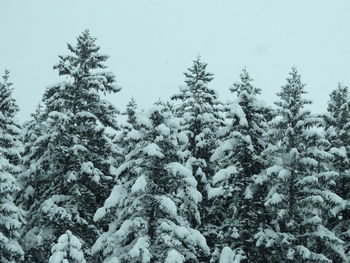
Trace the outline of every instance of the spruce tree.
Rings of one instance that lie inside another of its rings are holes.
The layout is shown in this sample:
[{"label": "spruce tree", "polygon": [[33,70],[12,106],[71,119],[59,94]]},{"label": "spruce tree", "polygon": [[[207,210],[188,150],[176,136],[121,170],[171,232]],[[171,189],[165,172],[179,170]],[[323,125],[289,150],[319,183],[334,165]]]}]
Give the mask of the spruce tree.
[{"label": "spruce tree", "polygon": [[17,176],[20,171],[19,164],[20,156],[22,148],[21,137],[21,129],[15,117],[19,109],[12,95],[13,90],[12,85],[9,81],[9,72],[5,71],[3,79],[0,83],[0,262],[22,262],[24,256],[24,252],[18,242],[20,235],[20,230],[24,222],[23,215],[23,211],[14,202],[14,196],[19,190],[17,182]]},{"label": "spruce tree", "polygon": [[328,163],[332,156],[325,150],[329,143],[317,128],[321,122],[320,118],[315,117],[304,107],[312,102],[303,98],[305,91],[300,75],[293,66],[286,83],[278,94],[279,100],[276,104],[279,115],[270,122],[271,127],[267,135],[270,143],[265,152],[266,155],[271,157],[271,164],[262,176],[269,182],[269,189],[265,202],[271,220],[268,228],[261,228],[256,237],[258,246],[264,246],[270,250],[272,256],[267,262],[331,262],[335,257],[347,262],[342,245],[342,241],[330,230],[326,226],[327,219],[343,205],[343,200],[330,190],[337,173],[329,169]]},{"label": "spruce tree", "polygon": [[346,206],[339,213],[336,217],[330,219],[328,223],[330,228],[345,242],[344,247],[348,258],[350,258],[350,236],[349,232],[350,224],[350,209],[349,205],[350,197],[350,160],[349,162],[350,154],[350,100],[348,87],[339,84],[337,89],[331,92],[328,104],[327,113],[324,117],[326,136],[330,143],[328,150],[334,157],[330,163],[331,166],[338,174],[335,180],[335,184],[333,187],[334,192],[346,201]]},{"label": "spruce tree", "polygon": [[[266,114],[269,110],[257,97],[261,91],[252,85],[252,80],[245,68],[240,75],[240,82],[235,82],[230,91],[237,96],[237,100],[229,104],[229,109],[227,117],[227,124],[218,132],[219,144],[210,161],[216,162],[219,169],[213,177],[212,187],[209,191],[209,198],[213,201],[210,213],[215,220],[211,220],[215,227],[210,238],[215,240],[216,248],[220,251],[226,246],[230,247],[235,254],[240,254],[241,262],[267,262],[266,255],[266,251],[260,250],[255,246],[255,241],[254,236],[258,230],[259,225],[267,224],[263,215],[265,211],[263,204],[263,198],[264,188],[255,182],[256,178],[266,166],[266,162],[262,154],[266,146],[263,136],[267,128]],[[213,259],[216,263],[215,257],[216,252]]]},{"label": "spruce tree", "polygon": [[134,98],[131,98],[127,105],[126,113],[128,120],[127,118],[128,123],[133,124],[134,124],[136,120],[137,104]]},{"label": "spruce tree", "polygon": [[196,182],[190,170],[183,165],[187,154],[185,148],[188,140],[185,134],[179,132],[179,121],[172,116],[171,112],[167,106],[158,104],[146,114],[137,114],[134,127],[126,134],[125,139],[134,145],[127,154],[124,163],[117,169],[117,181],[109,197],[95,215],[95,221],[109,219],[109,228],[96,242],[93,248],[94,253],[101,255],[103,262],[168,262],[200,262],[201,257],[207,255],[209,251],[204,237],[196,230],[192,228],[188,220],[192,214],[198,213],[198,203],[201,199],[201,195],[196,189]]},{"label": "spruce tree", "polygon": [[[42,154],[40,152],[34,151],[32,149],[34,143],[39,137],[43,136],[46,129],[45,123],[44,110],[43,105],[39,103],[36,108],[34,113],[31,114],[30,120],[24,123],[23,128],[23,152],[21,162],[21,166],[26,168],[18,175],[18,182],[21,188],[16,201],[25,211],[29,210],[34,201],[34,190],[36,179],[32,175],[34,174],[33,169],[35,169],[35,162],[38,154]],[[40,149],[44,151],[43,147]],[[32,169],[28,169],[29,166]]]},{"label": "spruce tree", "polygon": [[136,117],[138,113],[136,101],[135,101],[133,97],[128,103],[126,107],[126,109],[123,114],[126,115],[126,121],[122,122],[121,121],[120,128],[114,135],[112,141],[118,151],[118,157],[116,161],[119,165],[125,161],[125,157],[134,146],[134,142],[130,140],[129,141],[128,135],[130,132],[136,129]]},{"label": "spruce tree", "polygon": [[[211,178],[215,172],[214,167],[210,161],[210,157],[216,147],[216,131],[222,125],[223,119],[223,106],[218,99],[218,95],[216,91],[208,86],[213,79],[213,74],[207,71],[207,63],[202,62],[199,56],[193,61],[193,66],[184,73],[186,86],[181,88],[179,94],[172,96],[174,104],[172,108],[176,116],[181,119],[182,130],[185,131],[189,139],[188,146],[190,153],[185,166],[192,171],[198,183],[197,188],[201,194],[203,199],[200,205],[200,215],[192,215],[191,224],[200,229],[203,234],[208,238],[212,230],[211,224],[211,219],[208,211],[211,206],[210,200],[208,200],[208,190],[210,186]],[[212,240],[208,239],[209,246],[213,248]]]},{"label": "spruce tree", "polygon": [[109,194],[113,176],[116,150],[106,128],[118,129],[116,122],[117,110],[108,101],[104,100],[102,96],[108,93],[115,93],[120,90],[115,84],[115,74],[100,70],[105,68],[104,64],[108,57],[99,53],[99,48],[96,44],[96,39],[86,30],[78,37],[76,46],[67,45],[72,54],[67,56],[59,56],[60,61],[54,68],[58,70],[59,74],[66,77],[66,81],[47,88],[43,97],[45,107],[43,115],[43,131],[29,148],[30,161],[21,177],[25,189],[30,185],[33,189],[30,207],[25,239],[27,257],[26,262],[45,262],[49,258],[51,244],[68,229],[82,241],[83,249],[86,260],[91,260],[89,249],[99,234],[99,228],[93,221],[93,216],[97,208],[101,206]]}]

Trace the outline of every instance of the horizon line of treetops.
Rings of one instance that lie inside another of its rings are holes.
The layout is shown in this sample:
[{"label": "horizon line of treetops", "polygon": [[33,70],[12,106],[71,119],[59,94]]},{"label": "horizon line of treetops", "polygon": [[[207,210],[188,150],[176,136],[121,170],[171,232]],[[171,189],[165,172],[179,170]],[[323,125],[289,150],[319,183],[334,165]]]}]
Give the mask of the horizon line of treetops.
[{"label": "horizon line of treetops", "polygon": [[167,101],[158,100],[149,110],[138,110],[135,100],[130,100],[125,111],[128,120],[118,121],[119,111],[104,97],[108,94],[120,92],[114,74],[105,70],[108,56],[100,54],[95,38],[86,30],[79,35],[75,46],[68,44],[69,56],[59,56],[59,63],[53,67],[67,80],[47,88],[39,105],[28,121],[21,125],[15,120],[19,108],[12,96],[13,87],[7,70],[0,84],[0,263],[83,263],[87,262],[120,263],[212,263],[285,263],[346,263],[350,261],[350,101],[348,88],[340,84],[331,94],[326,113],[315,115],[304,108],[312,102],[303,97],[306,92],[298,70],[293,67],[280,91],[274,109],[258,99],[261,90],[255,87],[249,74],[245,68],[231,88],[234,100],[225,103],[219,100],[216,91],[209,86],[214,75],[206,70],[207,64],[197,58],[184,74],[186,85]]}]

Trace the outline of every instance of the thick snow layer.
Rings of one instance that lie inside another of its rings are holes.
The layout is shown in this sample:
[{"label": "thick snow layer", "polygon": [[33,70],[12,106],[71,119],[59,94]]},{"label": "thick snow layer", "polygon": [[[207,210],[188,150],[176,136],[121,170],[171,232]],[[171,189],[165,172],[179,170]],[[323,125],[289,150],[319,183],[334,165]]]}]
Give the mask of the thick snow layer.
[{"label": "thick snow layer", "polygon": [[254,235],[254,238],[257,240],[256,243],[257,246],[261,246],[261,245],[265,244],[266,247],[270,247],[275,243],[278,238],[278,236],[276,232],[270,229],[261,229],[258,233]]},{"label": "thick snow layer", "polygon": [[298,181],[298,185],[314,184],[318,183],[318,178],[314,175],[309,175],[311,176],[306,176],[302,178]]},{"label": "thick snow layer", "polygon": [[232,150],[234,146],[234,141],[233,139],[230,139],[223,141],[220,145],[214,152],[210,159],[210,161],[212,161],[213,162],[218,160],[225,156],[225,152],[229,150]]},{"label": "thick snow layer", "polygon": [[276,192],[272,194],[272,195],[265,203],[266,206],[273,205],[280,203],[285,199],[285,196],[282,194],[276,193]]},{"label": "thick snow layer", "polygon": [[185,260],[184,256],[180,254],[177,250],[173,249],[169,251],[165,260],[165,263],[183,263]]},{"label": "thick snow layer", "polygon": [[287,180],[288,179],[290,175],[290,171],[286,170],[287,169],[283,169],[279,171],[278,174],[278,178],[283,180]]},{"label": "thick snow layer", "polygon": [[202,234],[197,230],[191,228],[187,226],[180,226],[171,221],[167,220],[161,223],[159,227],[159,230],[163,232],[172,232],[174,233],[176,238],[181,241],[186,243],[192,246],[197,246],[205,252],[205,253],[209,254],[209,248],[207,245],[206,240]]},{"label": "thick snow layer", "polygon": [[138,262],[145,263],[149,263],[151,258],[151,255],[149,249],[148,251],[149,245],[148,237],[139,237],[134,245],[128,254],[129,254],[131,258],[140,258],[140,261]]},{"label": "thick snow layer", "polygon": [[146,191],[145,190],[147,185],[147,181],[145,175],[142,175],[138,177],[135,181],[131,189],[132,194],[133,193]]},{"label": "thick snow layer", "polygon": [[161,158],[164,158],[164,154],[162,152],[160,148],[157,144],[153,143],[148,144],[144,149],[143,147],[143,152],[149,156]]},{"label": "thick snow layer", "polygon": [[220,187],[214,188],[210,188],[208,191],[208,198],[211,199],[216,198],[214,197],[222,196],[224,193],[223,188],[221,185]]},{"label": "thick snow layer", "polygon": [[112,207],[118,206],[120,203],[124,201],[124,200],[127,196],[127,192],[123,186],[124,185],[115,185],[110,195],[105,201],[104,206],[98,209],[97,210],[94,216],[93,220],[96,221],[100,220],[101,219],[105,216],[108,209]]},{"label": "thick snow layer", "polygon": [[168,127],[164,124],[160,124],[157,128],[156,126],[156,130],[160,133],[159,134],[166,136],[170,135],[170,128]]},{"label": "thick snow layer", "polygon": [[148,128],[152,127],[152,121],[148,118],[142,114],[136,114],[136,123],[140,125]]},{"label": "thick snow layer", "polygon": [[232,115],[238,117],[239,121],[239,124],[242,126],[247,126],[248,124],[245,114],[243,110],[238,103],[232,103],[231,105],[230,103],[230,108],[229,108],[231,116]]},{"label": "thick snow layer", "polygon": [[239,263],[246,257],[244,257],[240,254],[228,247],[224,247],[221,254],[220,259],[220,263]]},{"label": "thick snow layer", "polygon": [[308,157],[304,157],[306,158],[302,158],[301,161],[303,164],[311,166],[317,167],[318,163],[315,159]]},{"label": "thick snow layer", "polygon": [[93,163],[91,162],[83,162],[81,165],[81,170],[80,168],[81,173],[85,173],[90,175],[94,174],[94,168],[95,170]]},{"label": "thick snow layer", "polygon": [[226,180],[232,177],[233,175],[238,173],[238,172],[235,166],[230,166],[224,169],[219,170],[213,177],[213,184],[215,184],[222,181]]},{"label": "thick snow layer", "polygon": [[82,246],[80,240],[71,233],[71,231],[67,230],[66,233],[60,236],[56,244],[53,246],[51,251],[52,253],[51,257],[49,259],[49,263],[68,263],[72,262],[77,263],[86,263],[83,252],[82,251]]},{"label": "thick snow layer", "polygon": [[202,201],[202,195],[196,188],[192,187],[188,188],[187,190],[189,194],[189,197],[197,204]]},{"label": "thick snow layer", "polygon": [[175,203],[169,197],[165,196],[162,196],[158,197],[160,204],[160,208],[164,211],[170,215],[175,217],[177,214],[177,208]]},{"label": "thick snow layer", "polygon": [[142,139],[144,135],[141,131],[137,130],[132,130],[128,132],[125,137],[125,140],[131,140],[129,139],[137,141]]},{"label": "thick snow layer", "polygon": [[330,149],[330,153],[335,154],[333,155],[337,155],[344,158],[347,158],[347,154],[346,149],[343,145],[342,147],[338,147],[340,148],[333,147]]},{"label": "thick snow layer", "polygon": [[181,132],[177,134],[177,139],[178,137],[179,142],[186,144],[188,144],[189,140],[185,132]]},{"label": "thick snow layer", "polygon": [[[167,170],[173,175],[178,175],[182,176],[186,178],[186,177],[191,178],[192,176],[192,172],[184,166],[181,164],[177,162],[173,162],[168,164],[167,164],[165,168]],[[192,184],[192,186],[196,187],[196,184]]]},{"label": "thick snow layer", "polygon": [[244,192],[244,198],[247,199],[252,199],[253,197],[253,193],[250,185],[247,187],[246,188]]},{"label": "thick snow layer", "polygon": [[41,211],[53,220],[57,220],[57,219],[70,221],[72,218],[72,214],[68,211],[67,211],[65,207],[57,205],[63,203],[71,199],[71,197],[70,196],[62,195],[55,195],[50,198],[44,201],[41,206]]},{"label": "thick snow layer", "polygon": [[308,259],[310,258],[311,254],[310,250],[303,246],[297,246],[296,249],[299,255],[301,255],[303,259]]},{"label": "thick snow layer", "polygon": [[323,191],[322,196],[323,194],[324,199],[328,200],[328,202],[330,202],[335,206],[339,206],[345,208],[346,204],[347,206],[347,201],[343,199],[339,196],[336,194],[330,191]]}]

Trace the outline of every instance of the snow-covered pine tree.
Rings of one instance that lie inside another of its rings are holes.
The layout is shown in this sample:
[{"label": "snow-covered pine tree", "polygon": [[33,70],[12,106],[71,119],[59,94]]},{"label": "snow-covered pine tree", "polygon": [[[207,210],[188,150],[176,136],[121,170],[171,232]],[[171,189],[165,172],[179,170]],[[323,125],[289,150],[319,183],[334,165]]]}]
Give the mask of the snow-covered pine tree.
[{"label": "snow-covered pine tree", "polygon": [[270,129],[267,135],[270,140],[270,144],[265,151],[266,155],[271,157],[271,165],[263,175],[270,185],[265,204],[272,219],[268,228],[261,228],[256,237],[258,246],[264,246],[271,250],[271,257],[267,262],[320,262],[330,263],[335,257],[347,262],[342,245],[342,241],[325,226],[328,216],[334,214],[343,206],[343,200],[329,189],[338,174],[328,169],[327,164],[332,156],[324,150],[329,144],[317,127],[322,120],[312,116],[305,106],[311,102],[303,98],[305,91],[300,75],[294,66],[286,83],[278,94],[280,100],[276,102],[278,114],[270,123]]},{"label": "snow-covered pine tree", "polygon": [[13,262],[22,262],[24,256],[24,252],[18,242],[20,235],[20,230],[24,222],[23,216],[23,212],[14,202],[14,196],[19,190],[17,183],[17,176],[20,171],[19,165],[20,155],[22,150],[21,135],[21,129],[15,117],[19,109],[12,95],[13,90],[12,85],[9,81],[9,72],[5,71],[3,79],[0,83],[0,262],[8,263]]},{"label": "snow-covered pine tree", "polygon": [[26,190],[26,178],[33,189],[32,198],[33,202],[30,206],[25,238],[26,250],[26,262],[46,262],[50,255],[51,244],[69,228],[82,242],[85,259],[89,260],[89,250],[99,234],[99,229],[93,221],[93,216],[97,208],[103,205],[104,200],[109,196],[112,180],[110,172],[114,170],[115,149],[106,128],[117,128],[116,121],[117,110],[101,96],[110,93],[115,93],[120,90],[115,84],[114,74],[100,70],[105,68],[104,63],[108,57],[99,53],[99,47],[95,44],[96,39],[86,30],[77,39],[77,45],[74,47],[68,44],[68,48],[73,54],[66,56],[60,56],[60,61],[54,68],[58,70],[60,75],[66,76],[67,81],[48,87],[43,97],[45,108],[44,117],[45,129],[30,147],[31,163],[26,169],[21,179]]},{"label": "snow-covered pine tree", "polygon": [[350,260],[350,235],[349,231],[350,227],[350,152],[350,100],[348,87],[341,84],[339,84],[337,89],[333,90],[330,95],[330,99],[328,103],[327,114],[324,116],[326,135],[330,143],[329,151],[333,156],[331,166],[338,174],[335,180],[336,183],[333,188],[334,192],[346,201],[346,205],[342,211],[335,217],[329,220],[329,227],[345,242],[344,245],[345,250],[348,257]]},{"label": "snow-covered pine tree", "polygon": [[3,81],[0,83],[1,87],[0,94],[0,111],[2,114],[1,118],[0,127],[2,132],[2,136],[0,139],[0,146],[3,150],[3,153],[9,162],[13,165],[12,172],[16,175],[20,172],[20,168],[18,166],[21,157],[21,153],[23,146],[21,139],[22,135],[21,127],[15,117],[19,110],[15,100],[12,97],[13,88],[12,87],[13,84],[9,81],[9,71],[5,70],[4,74],[2,77]]},{"label": "snow-covered pine tree", "polygon": [[113,189],[111,194],[104,204],[95,214],[95,221],[109,219],[109,229],[96,242],[92,251],[101,255],[104,262],[140,262],[145,263],[150,262],[161,263],[201,262],[200,257],[209,253],[209,249],[206,244],[205,238],[197,230],[193,229],[188,221],[189,215],[199,213],[197,206],[201,199],[201,195],[196,189],[197,183],[192,174],[183,164],[187,154],[184,149],[188,140],[186,134],[179,132],[180,122],[174,117],[167,106],[158,104],[147,113],[136,115],[134,128],[127,133],[125,137],[134,146],[125,157],[125,161],[117,170],[117,182]]},{"label": "snow-covered pine tree", "polygon": [[267,223],[265,219],[263,201],[264,185],[255,184],[255,179],[267,165],[262,154],[266,146],[263,136],[267,127],[266,113],[268,109],[257,97],[261,91],[252,85],[252,80],[245,68],[240,75],[240,82],[235,82],[230,91],[237,96],[237,100],[228,104],[227,123],[218,133],[219,145],[212,156],[211,161],[216,163],[219,168],[213,178],[212,187],[209,191],[209,198],[213,200],[210,214],[213,219],[211,223],[216,225],[210,238],[215,240],[217,253],[214,252],[213,262],[217,262],[217,254],[227,245],[235,254],[239,254],[242,262],[267,262],[266,253],[255,246],[254,236],[257,232],[259,226]]},{"label": "snow-covered pine tree", "polygon": [[18,182],[20,187],[20,191],[17,197],[16,201],[25,211],[29,210],[34,201],[33,199],[34,189],[36,181],[33,177],[33,171],[27,167],[35,168],[35,163],[37,156],[41,152],[33,151],[32,149],[34,142],[41,136],[42,136],[46,129],[45,123],[44,110],[43,105],[39,103],[36,108],[34,113],[31,114],[30,120],[24,123],[23,128],[23,148],[24,148],[21,160],[21,166],[26,168],[18,175]]},{"label": "snow-covered pine tree", "polygon": [[86,263],[82,249],[82,246],[80,240],[75,236],[74,236],[70,230],[67,230],[66,232],[59,237],[57,243],[52,247],[51,252],[52,254],[49,259],[49,263]]},{"label": "snow-covered pine tree", "polygon": [[137,105],[137,104],[134,98],[131,98],[127,105],[126,112],[127,118],[128,123],[133,124],[131,125],[135,124],[136,119]]},{"label": "snow-covered pine tree", "polygon": [[[218,93],[207,85],[213,80],[213,74],[207,71],[207,63],[202,62],[199,56],[193,62],[193,66],[184,73],[186,86],[180,88],[180,93],[171,97],[174,103],[173,108],[175,115],[181,119],[182,130],[186,132],[189,138],[188,149],[191,153],[187,161],[186,167],[191,169],[198,183],[197,188],[203,197],[202,203],[200,205],[200,217],[192,217],[191,224],[196,227],[200,227],[202,233],[206,236],[211,232],[210,221],[208,209],[211,207],[207,192],[210,186],[211,177],[214,173],[214,168],[210,162],[210,157],[216,147],[216,135],[217,129],[221,126],[223,117],[223,105],[218,99]],[[214,246],[209,239],[207,240],[210,247]]]},{"label": "snow-covered pine tree", "polygon": [[130,151],[134,146],[134,142],[129,140],[128,140],[127,136],[129,132],[137,128],[136,127],[137,105],[137,104],[134,98],[131,98],[126,107],[126,109],[122,115],[126,115],[126,119],[125,121],[120,123],[121,128],[116,133],[114,136],[113,141],[119,151],[119,157],[118,162],[119,164],[124,162],[125,161],[125,157]]}]

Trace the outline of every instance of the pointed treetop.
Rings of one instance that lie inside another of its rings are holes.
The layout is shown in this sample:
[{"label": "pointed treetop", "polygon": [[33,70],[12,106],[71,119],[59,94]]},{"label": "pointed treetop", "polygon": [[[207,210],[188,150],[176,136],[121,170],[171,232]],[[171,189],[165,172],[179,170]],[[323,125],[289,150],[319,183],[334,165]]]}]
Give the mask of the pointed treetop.
[{"label": "pointed treetop", "polygon": [[126,110],[125,114],[126,114],[128,118],[128,122],[131,124],[135,124],[136,122],[136,117],[137,105],[136,101],[133,96],[129,101],[126,107]]},{"label": "pointed treetop", "polygon": [[184,74],[186,78],[185,83],[190,87],[194,87],[199,83],[197,82],[202,81],[204,85],[205,84],[206,84],[213,80],[213,78],[214,74],[206,71],[207,63],[201,61],[201,59],[199,55],[198,55],[196,59],[193,62],[193,66],[187,70],[190,72],[185,72]]},{"label": "pointed treetop", "polygon": [[0,113],[1,113],[6,117],[13,118],[15,115],[19,110],[19,108],[14,98],[12,98],[12,94],[13,90],[12,85],[13,85],[9,80],[9,71],[5,70],[3,75],[2,77],[3,81],[1,82],[0,83]]},{"label": "pointed treetop", "polygon": [[340,112],[339,111],[343,104],[349,103],[349,91],[347,86],[343,85],[340,83],[338,83],[338,87],[330,93],[330,99],[328,103],[328,107],[327,108],[328,112],[332,112],[336,114]]},{"label": "pointed treetop", "polygon": [[36,107],[33,113],[31,113],[31,117],[35,120],[38,121],[42,119],[43,117],[44,111],[45,113],[44,108],[44,106],[42,102],[39,102]]},{"label": "pointed treetop", "polygon": [[9,86],[13,85],[11,84],[13,83],[8,82],[10,72],[8,72],[10,71],[6,69],[5,68],[4,73],[2,77],[4,82],[5,83]]},{"label": "pointed treetop", "polygon": [[92,53],[96,53],[99,51],[100,47],[95,44],[97,38],[91,36],[90,31],[87,29],[81,33],[77,38],[77,45],[78,46],[74,47],[68,43],[67,44],[69,50],[74,53],[79,57],[84,58],[88,58],[88,55]]},{"label": "pointed treetop", "polygon": [[[108,59],[108,56],[99,54],[100,47],[95,44],[96,38],[91,36],[89,30],[85,30],[81,35],[77,37],[77,46],[72,46],[71,44],[67,44],[68,48],[74,55],[72,56],[59,56],[60,60],[58,64],[54,66],[54,69],[58,69],[60,75],[70,75],[74,76],[78,74],[82,75],[89,74],[89,71],[94,69],[105,68],[104,62]],[[75,69],[77,68],[81,69],[78,71]]]},{"label": "pointed treetop", "polygon": [[292,111],[294,115],[298,113],[306,104],[311,104],[310,100],[303,99],[302,96],[307,93],[303,88],[307,85],[301,82],[301,75],[298,73],[297,68],[293,66],[289,75],[287,79],[287,83],[283,86],[281,91],[277,93],[277,96],[280,97],[281,101],[275,103],[276,105],[284,108],[288,108]]},{"label": "pointed treetop", "polygon": [[105,94],[118,92],[122,89],[115,84],[115,75],[111,72],[98,72],[95,70],[106,68],[105,63],[109,56],[98,53],[100,48],[100,47],[95,44],[96,38],[92,37],[89,31],[85,30],[77,39],[77,45],[75,46],[68,44],[68,48],[73,54],[65,56],[59,56],[60,59],[58,64],[54,66],[54,69],[58,69],[59,75],[64,75],[72,77],[75,82],[79,82],[79,85],[88,89],[92,88]]},{"label": "pointed treetop", "polygon": [[233,93],[237,93],[237,96],[239,96],[243,93],[241,92],[245,92],[248,94],[256,95],[261,93],[261,89],[256,87],[252,86],[251,82],[253,82],[253,80],[250,76],[246,68],[244,68],[240,74],[240,82],[237,82],[232,85],[234,86],[230,88],[230,91]]}]

